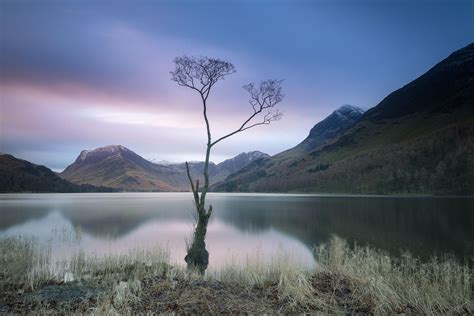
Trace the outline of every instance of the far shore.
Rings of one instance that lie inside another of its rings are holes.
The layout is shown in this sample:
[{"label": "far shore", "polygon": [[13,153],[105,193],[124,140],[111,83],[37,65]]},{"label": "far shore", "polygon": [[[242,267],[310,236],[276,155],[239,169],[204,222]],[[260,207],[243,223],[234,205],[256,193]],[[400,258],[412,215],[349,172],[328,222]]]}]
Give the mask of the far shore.
[{"label": "far shore", "polygon": [[[391,194],[378,194],[356,193],[327,193],[297,192],[291,191],[293,192],[209,192],[208,195],[230,195],[253,196],[277,196],[281,195],[290,196],[295,196],[334,197],[355,197],[368,198],[372,197],[381,198],[474,198],[474,195],[467,195],[419,194],[415,193],[411,194],[410,193],[402,194],[395,193]],[[82,195],[99,194],[103,195],[120,194],[192,194],[191,191],[120,191],[116,192],[0,192],[0,196],[11,195],[44,194],[42,195],[51,194],[65,194]]]}]

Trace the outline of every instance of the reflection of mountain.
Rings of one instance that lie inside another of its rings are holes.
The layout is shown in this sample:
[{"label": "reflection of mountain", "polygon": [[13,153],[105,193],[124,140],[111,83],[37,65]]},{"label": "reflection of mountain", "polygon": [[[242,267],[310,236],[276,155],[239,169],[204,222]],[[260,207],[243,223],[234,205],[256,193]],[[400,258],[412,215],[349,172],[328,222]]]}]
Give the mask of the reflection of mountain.
[{"label": "reflection of mountain", "polygon": [[[298,239],[309,248],[329,239],[332,234],[336,234],[351,241],[355,241],[359,244],[369,244],[389,251],[398,256],[400,247],[425,258],[437,253],[453,252],[460,257],[474,255],[474,232],[472,228],[474,224],[474,198],[407,198],[385,197],[328,197],[277,195],[244,195],[210,194],[209,201],[214,207],[212,221],[219,221],[235,227],[247,235],[255,235],[256,241],[260,233],[272,229]],[[52,195],[46,198],[38,196],[14,204],[2,199],[1,210],[0,232],[9,228],[43,216],[54,210],[58,212],[75,227],[87,234],[100,238],[119,238],[141,229],[144,224],[152,222],[159,222],[164,225],[177,222],[189,224],[190,232],[193,215],[192,199],[190,194],[167,193],[158,195],[143,193],[139,194],[124,194]]]},{"label": "reflection of mountain", "polygon": [[355,241],[359,244],[369,244],[389,251],[396,255],[400,253],[400,249],[405,249],[422,257],[427,258],[435,252],[439,254],[453,252],[460,257],[474,255],[474,248],[472,242],[474,235],[472,228],[474,224],[474,213],[470,212],[474,207],[474,199],[410,198],[321,197],[317,198],[296,197],[264,200],[256,199],[239,200],[238,211],[222,203],[221,207],[215,202],[215,208],[223,220],[245,231],[253,231],[264,230],[272,227],[298,238],[310,248],[336,234],[351,241]]},{"label": "reflection of mountain", "polygon": [[83,203],[69,207],[63,211],[64,217],[68,219],[74,227],[78,228],[82,231],[97,237],[117,238],[126,235],[148,221],[160,221],[164,222],[174,220],[189,221],[191,217],[192,205],[190,201],[189,207],[185,207],[186,203],[172,199],[161,199],[157,202],[156,198],[152,200],[145,198],[124,199],[118,198],[108,199],[106,203],[97,203],[91,200],[88,205]]},{"label": "reflection of mountain", "polygon": [[187,195],[169,197],[161,195],[160,197],[141,194],[131,197],[127,195],[113,194],[111,195],[72,195],[42,200],[37,198],[30,201],[22,199],[14,203],[8,203],[1,201],[1,212],[0,231],[19,225],[34,219],[38,219],[43,217],[53,210],[61,213],[65,219],[69,221],[74,228],[96,237],[113,238],[121,237],[136,229],[143,224],[153,220],[164,222],[174,220],[189,222],[192,218],[193,208],[191,197]]},{"label": "reflection of mountain", "polygon": [[29,221],[39,219],[44,217],[50,212],[50,208],[48,206],[40,205],[30,205],[30,207],[26,208],[24,206],[12,203],[4,202],[0,210],[0,232],[16,225],[19,225]]},{"label": "reflection of mountain", "polygon": [[128,234],[138,228],[141,224],[146,222],[152,218],[151,214],[130,214],[123,213],[112,216],[108,215],[102,216],[93,216],[98,213],[90,212],[81,213],[68,211],[64,213],[65,218],[70,221],[73,226],[80,231],[95,237],[111,238],[114,239]]}]

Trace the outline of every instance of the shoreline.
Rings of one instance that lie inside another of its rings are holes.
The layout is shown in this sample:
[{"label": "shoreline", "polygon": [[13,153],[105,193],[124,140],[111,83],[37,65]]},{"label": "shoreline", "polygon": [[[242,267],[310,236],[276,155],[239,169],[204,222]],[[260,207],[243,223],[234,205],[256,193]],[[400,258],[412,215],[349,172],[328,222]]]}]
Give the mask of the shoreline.
[{"label": "shoreline", "polygon": [[196,314],[239,313],[322,313],[393,314],[397,313],[420,314],[469,314],[474,312],[472,287],[473,269],[467,265],[461,265],[454,258],[433,259],[425,264],[407,253],[400,259],[391,258],[386,252],[367,247],[352,247],[345,241],[336,237],[315,249],[318,265],[311,269],[305,269],[293,262],[289,256],[278,258],[268,264],[257,262],[247,262],[244,266],[232,265],[217,270],[209,269],[204,276],[184,268],[169,264],[169,253],[159,248],[147,251],[136,249],[125,255],[88,256],[81,252],[59,265],[60,272],[54,272],[51,266],[48,249],[40,247],[33,239],[18,237],[0,238],[0,263],[3,268],[0,272],[0,313],[90,313],[99,315],[133,313],[192,313]]}]

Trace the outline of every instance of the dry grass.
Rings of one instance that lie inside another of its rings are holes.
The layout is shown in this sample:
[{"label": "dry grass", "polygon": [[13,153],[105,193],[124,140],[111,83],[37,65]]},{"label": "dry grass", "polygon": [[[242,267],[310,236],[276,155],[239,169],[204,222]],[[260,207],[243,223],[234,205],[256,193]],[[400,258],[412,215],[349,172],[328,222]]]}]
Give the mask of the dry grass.
[{"label": "dry grass", "polygon": [[222,268],[215,270],[211,268],[205,277],[209,280],[217,280],[228,286],[237,286],[249,289],[256,287],[272,287],[281,305],[280,309],[292,311],[310,311],[316,308],[320,309],[327,308],[326,304],[314,295],[314,289],[311,283],[311,277],[314,273],[315,269],[309,269],[302,263],[296,260],[292,256],[283,253],[278,255],[270,262],[266,263],[261,255],[257,253],[256,255],[247,257],[244,263],[240,264],[237,260],[232,260]]},{"label": "dry grass", "polygon": [[169,252],[159,247],[150,250],[132,249],[128,253],[119,255],[87,256],[80,251],[58,266],[51,262],[49,246],[30,238],[0,238],[0,295],[0,313],[33,311],[37,313],[57,312],[62,313],[123,314],[136,312],[151,313],[158,312],[173,313],[347,313],[393,314],[398,313],[435,314],[468,314],[473,312],[472,271],[469,267],[461,265],[451,258],[423,263],[406,254],[402,259],[395,259],[380,251],[365,247],[352,248],[344,241],[336,237],[314,250],[319,265],[311,270],[284,253],[266,264],[261,256],[248,257],[244,264],[231,263],[219,269],[210,268],[204,277],[182,268],[170,265]]},{"label": "dry grass", "polygon": [[425,263],[421,262],[407,253],[400,259],[394,259],[384,252],[367,247],[355,247],[351,249],[345,240],[335,237],[328,243],[320,246],[316,249],[317,259],[321,265],[323,270],[333,274],[335,279],[343,279],[350,283],[354,295],[353,299],[370,305],[372,311],[377,314],[387,314],[407,312],[413,313],[434,314],[473,313],[473,271],[466,265],[461,265],[452,258],[434,259]]},{"label": "dry grass", "polygon": [[137,248],[131,249],[128,253],[122,254],[89,255],[87,256],[81,251],[74,255],[65,265],[78,281],[84,281],[96,279],[98,275],[103,279],[121,280],[122,279],[140,279],[150,275],[160,275],[166,270],[169,264],[169,251],[164,249],[159,246],[156,246],[150,249],[143,249]]},{"label": "dry grass", "polygon": [[33,289],[52,277],[50,268],[51,246],[49,243],[40,243],[32,238],[26,237],[4,237],[0,239],[0,283],[2,286],[27,287]]}]

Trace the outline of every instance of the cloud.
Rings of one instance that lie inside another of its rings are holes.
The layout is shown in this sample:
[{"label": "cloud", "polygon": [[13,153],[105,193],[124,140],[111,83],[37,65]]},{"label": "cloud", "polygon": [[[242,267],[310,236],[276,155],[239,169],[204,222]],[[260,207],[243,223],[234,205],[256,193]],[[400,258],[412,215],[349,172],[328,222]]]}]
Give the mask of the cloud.
[{"label": "cloud", "polygon": [[105,123],[125,125],[136,125],[154,127],[185,129],[199,128],[202,124],[194,122],[195,116],[186,118],[184,114],[174,113],[156,114],[148,112],[139,112],[131,111],[113,110],[97,107],[95,107],[82,109],[79,114],[85,118],[89,118]]},{"label": "cloud", "polygon": [[118,1],[112,7],[108,1],[4,1],[0,4],[2,12],[0,74],[0,150],[21,155],[25,158],[58,168],[71,162],[80,150],[119,142],[145,156],[158,159],[199,160],[206,140],[200,101],[193,91],[178,86],[169,79],[173,58],[184,54],[214,56],[234,62],[238,72],[216,86],[209,100],[209,114],[214,137],[222,136],[238,127],[250,110],[246,92],[241,89],[243,84],[269,78],[285,79],[284,88],[286,97],[282,105],[285,115],[283,120],[269,126],[253,129],[218,145],[213,153],[220,160],[245,151],[260,150],[273,154],[293,146],[304,139],[312,126],[340,105],[346,103],[369,107],[373,106],[390,92],[413,79],[449,53],[471,41],[472,20],[469,1],[453,4],[380,4],[376,6],[366,4],[354,5],[341,0],[333,3],[277,1],[270,7],[266,2],[232,1],[222,5],[214,1],[139,1],[134,3]]},{"label": "cloud", "polygon": [[[125,99],[72,83],[66,83],[50,86],[46,84],[32,85],[28,83],[5,83],[0,85],[0,90],[2,97],[2,120],[1,151],[16,154],[23,158],[60,169],[71,163],[82,149],[89,149],[110,144],[122,144],[149,158],[177,161],[194,160],[202,160],[206,138],[200,102],[191,91],[180,89],[183,93],[189,94],[190,103],[185,106],[178,104],[153,104],[141,100]],[[277,136],[282,127],[277,121],[274,126],[259,128],[247,132],[217,146],[214,151],[213,160],[218,162],[244,151],[260,150],[272,153],[294,145],[293,134],[289,128],[284,136]],[[215,138],[234,130],[246,116],[250,108],[247,103],[244,107],[242,113],[229,113],[216,106],[214,99],[209,108],[212,132]],[[64,160],[62,164],[58,161],[58,157]],[[292,125],[290,120],[285,126]]]}]

